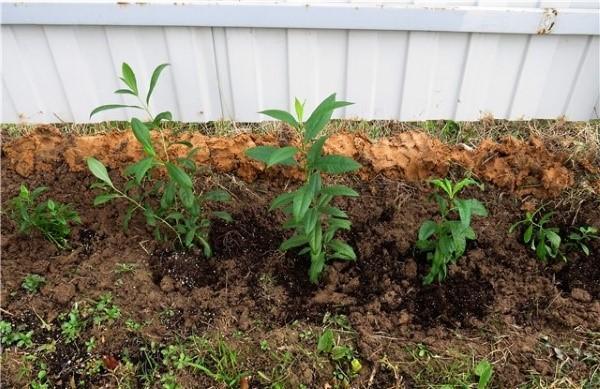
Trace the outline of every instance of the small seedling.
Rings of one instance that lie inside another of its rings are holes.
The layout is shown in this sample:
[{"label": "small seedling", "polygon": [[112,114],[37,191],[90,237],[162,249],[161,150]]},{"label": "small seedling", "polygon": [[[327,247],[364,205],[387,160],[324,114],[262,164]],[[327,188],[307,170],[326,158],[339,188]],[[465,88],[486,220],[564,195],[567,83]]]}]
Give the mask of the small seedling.
[{"label": "small seedling", "polygon": [[[109,176],[106,167],[95,158],[87,158],[88,168],[100,181],[92,186],[105,192],[95,198],[94,205],[100,205],[116,199],[123,199],[131,204],[123,218],[123,225],[126,230],[134,213],[139,212],[144,215],[147,225],[153,228],[155,239],[166,240],[173,238],[181,246],[187,248],[198,245],[202,247],[206,258],[213,254],[207,239],[212,217],[217,217],[229,222],[233,219],[228,213],[221,211],[208,212],[204,206],[206,202],[225,202],[230,200],[229,193],[219,190],[198,194],[194,188],[193,175],[197,170],[195,155],[198,150],[191,143],[183,141],[169,142],[160,123],[172,120],[172,114],[166,111],[154,116],[150,109],[150,99],[161,73],[169,64],[159,65],[153,72],[147,94],[144,98],[139,91],[135,74],[128,64],[123,63],[121,79],[127,88],[116,90],[115,93],[134,96],[138,101],[138,105],[109,104],[98,107],[92,111],[91,116],[102,111],[118,108],[132,108],[144,111],[150,121],[144,122],[137,118],[131,119],[131,127],[135,137],[142,147],[145,157],[126,168],[125,173],[129,180],[122,189],[117,188]],[[184,157],[173,157],[169,149],[180,144],[188,149]],[[157,136],[153,137],[151,131],[155,131]]]},{"label": "small seedling", "polygon": [[330,204],[336,196],[358,197],[358,193],[349,187],[342,185],[323,186],[322,174],[342,174],[358,170],[361,165],[352,159],[341,155],[323,155],[323,147],[329,136],[320,134],[330,120],[334,110],[352,104],[348,102],[336,100],[336,95],[332,94],[319,104],[306,121],[303,121],[304,113],[304,104],[295,99],[296,118],[290,113],[280,110],[266,110],[261,113],[286,123],[296,130],[301,137],[300,147],[290,146],[281,147],[269,146],[256,146],[245,151],[248,156],[266,164],[267,168],[277,165],[298,166],[304,175],[304,184],[295,191],[281,194],[275,198],[271,204],[270,210],[281,208],[289,218],[282,227],[295,230],[293,236],[281,244],[280,249],[284,251],[303,246],[298,255],[309,254],[311,259],[309,274],[310,282],[317,283],[327,261],[333,259],[352,261],[356,260],[356,255],[352,247],[342,240],[334,238],[340,229],[350,230],[351,224],[346,212]]},{"label": "small seedling", "polygon": [[555,212],[549,212],[544,214],[538,218],[538,215],[542,212],[542,207],[533,212],[526,212],[525,219],[517,222],[510,227],[509,233],[513,233],[518,226],[524,226],[522,238],[524,243],[529,245],[531,250],[535,251],[537,258],[544,263],[548,262],[548,257],[555,258],[560,255],[564,260],[564,256],[560,253],[561,239],[558,228],[546,226],[550,221]]},{"label": "small seedling", "polygon": [[22,287],[29,293],[33,294],[37,292],[41,286],[45,283],[46,279],[43,277],[39,275],[35,274],[30,274],[25,277],[25,278],[22,283]]},{"label": "small seedling", "polygon": [[423,284],[430,284],[436,279],[440,282],[446,278],[448,265],[458,260],[465,253],[467,240],[476,240],[476,234],[471,225],[471,220],[473,215],[485,217],[489,214],[482,203],[475,199],[462,199],[457,196],[466,186],[477,185],[483,190],[483,186],[471,178],[467,178],[455,183],[447,179],[436,179],[431,181],[437,190],[433,195],[438,205],[440,216],[440,221],[427,220],[421,226],[418,233],[417,249],[427,253],[427,258],[431,263],[431,270],[424,279]]},{"label": "small seedling", "polygon": [[600,237],[598,234],[598,228],[593,227],[589,226],[583,226],[574,229],[569,235],[568,238],[569,242],[567,244],[568,248],[582,251],[588,257],[590,253],[589,243],[594,239],[600,239]]},{"label": "small seedling", "polygon": [[47,389],[49,388],[47,378],[47,368],[46,364],[42,363],[40,363],[40,367],[36,376],[36,378],[31,384],[30,383],[31,389]]},{"label": "small seedling", "polygon": [[132,319],[127,319],[125,323],[128,331],[135,332],[139,331],[141,329],[142,325],[143,324],[138,323]]},{"label": "small seedling", "polygon": [[22,234],[29,234],[34,230],[39,231],[45,238],[53,243],[60,249],[64,249],[69,247],[68,241],[71,231],[70,224],[81,224],[80,216],[68,205],[62,204],[50,199],[44,202],[39,202],[39,196],[48,189],[45,187],[39,187],[31,191],[24,185],[21,185],[19,195],[10,200],[9,205],[10,216],[18,225],[18,232]]}]

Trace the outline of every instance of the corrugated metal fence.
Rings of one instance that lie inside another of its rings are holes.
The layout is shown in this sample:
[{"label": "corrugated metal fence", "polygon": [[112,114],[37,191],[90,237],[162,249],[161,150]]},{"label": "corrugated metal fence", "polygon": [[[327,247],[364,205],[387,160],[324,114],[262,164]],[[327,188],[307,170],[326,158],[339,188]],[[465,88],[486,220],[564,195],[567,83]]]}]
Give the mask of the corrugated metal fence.
[{"label": "corrugated metal fence", "polygon": [[[2,5],[2,122],[90,122],[89,112],[99,104],[128,102],[127,97],[112,95],[117,88],[121,62],[126,61],[133,67],[144,86],[154,66],[166,62],[171,64],[156,90],[153,107],[156,111],[171,110],[177,120],[199,122],[223,119],[252,122],[266,119],[256,112],[265,108],[288,108],[294,96],[305,98],[311,107],[331,91],[356,104],[341,111],[340,116],[348,118],[416,120],[439,119],[476,120],[485,115],[509,119],[554,118],[565,115],[569,120],[586,120],[600,116],[600,4],[596,1],[510,2],[486,1],[428,2],[396,1],[381,3],[353,3],[329,1],[312,3],[197,1],[185,4],[49,3],[6,3]],[[125,112],[113,111],[96,116],[90,121],[127,119]]]}]

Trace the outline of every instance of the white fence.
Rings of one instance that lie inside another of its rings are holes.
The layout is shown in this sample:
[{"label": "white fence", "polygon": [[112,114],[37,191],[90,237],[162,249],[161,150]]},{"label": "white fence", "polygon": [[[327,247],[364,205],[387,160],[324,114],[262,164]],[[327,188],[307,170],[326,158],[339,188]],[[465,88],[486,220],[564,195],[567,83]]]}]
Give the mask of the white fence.
[{"label": "white fence", "polygon": [[600,116],[600,6],[598,1],[478,1],[311,2],[231,1],[194,1],[190,3],[42,3],[2,3],[2,122],[82,122],[127,119],[127,112],[113,111],[89,118],[90,111],[99,104],[128,102],[126,97],[111,94],[119,87],[120,64],[127,61],[138,74],[138,81],[145,85],[154,66],[166,62],[171,64],[156,89],[153,108],[157,111],[171,110],[178,121],[200,122],[223,119],[252,122],[266,119],[256,112],[266,108],[287,108],[295,96],[306,99],[309,107],[328,94],[336,91],[339,97],[357,103],[340,111],[340,118],[422,120],[433,119],[476,120],[485,115],[509,119],[554,118],[565,115],[569,120],[588,120]]}]

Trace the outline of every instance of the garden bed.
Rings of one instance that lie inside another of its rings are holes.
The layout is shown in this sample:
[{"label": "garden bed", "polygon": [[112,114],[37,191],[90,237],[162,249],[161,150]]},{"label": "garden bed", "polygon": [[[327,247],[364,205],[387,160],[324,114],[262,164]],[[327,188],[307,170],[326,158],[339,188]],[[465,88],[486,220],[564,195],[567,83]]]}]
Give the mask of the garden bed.
[{"label": "garden bed", "polygon": [[[88,136],[64,135],[50,126],[3,144],[2,198],[15,197],[21,184],[49,187],[48,197],[74,205],[84,223],[73,229],[70,251],[59,251],[40,236],[20,236],[7,218],[2,222],[2,317],[15,327],[33,331],[33,347],[3,349],[3,385],[19,388],[34,380],[42,365],[54,386],[142,386],[147,379],[154,386],[172,374],[183,387],[207,387],[223,385],[199,370],[174,368],[166,351],[171,344],[207,357],[210,370],[243,376],[240,387],[267,387],[280,383],[285,387],[324,387],[335,384],[335,363],[317,350],[317,340],[325,327],[334,329],[342,342],[354,348],[363,368],[351,381],[351,387],[425,387],[438,384],[476,384],[473,368],[483,358],[494,364],[493,387],[552,385],[566,388],[600,384],[600,242],[590,243],[590,256],[571,251],[566,261],[545,265],[507,229],[528,211],[544,203],[558,212],[552,223],[566,233],[572,225],[598,225],[600,218],[597,159],[574,161],[566,154],[550,151],[540,139],[484,141],[474,147],[450,146],[421,132],[406,132],[373,141],[364,136],[346,133],[333,136],[324,150],[352,156],[365,167],[355,176],[344,179],[361,197],[339,201],[353,223],[352,231],[341,234],[359,255],[356,262],[332,262],[318,286],[308,282],[309,260],[292,251],[283,254],[277,247],[288,236],[280,227],[284,215],[267,209],[274,196],[299,185],[294,169],[268,170],[243,156],[248,146],[294,141],[288,133],[258,135],[248,133],[222,138],[198,134],[180,135],[205,150],[196,157],[206,168],[193,182],[198,190],[220,187],[231,194],[233,201],[225,207],[235,222],[214,222],[209,238],[215,254],[208,260],[199,252],[178,252],[154,241],[142,218],[135,216],[126,234],[119,223],[127,205],[120,202],[93,208],[96,191],[88,188],[95,180],[85,168],[83,158],[94,155],[109,165],[114,183],[123,184],[119,171],[140,156],[140,150],[127,132]],[[477,237],[441,284],[423,285],[422,278],[430,268],[424,256],[413,248],[421,222],[434,217],[437,209],[425,180],[431,176],[461,177],[468,170],[487,185],[484,191],[469,188],[464,195],[481,200],[490,216],[472,221]],[[115,321],[86,326],[76,341],[67,343],[60,329],[64,314],[75,306],[92,306],[108,292],[122,315]],[[20,287],[24,277],[33,272],[47,279],[37,294],[28,293]],[[564,193],[578,183],[584,173],[589,195],[564,202]],[[233,353],[237,359],[224,367],[213,361]],[[89,352],[85,343],[93,337],[97,345]]]}]

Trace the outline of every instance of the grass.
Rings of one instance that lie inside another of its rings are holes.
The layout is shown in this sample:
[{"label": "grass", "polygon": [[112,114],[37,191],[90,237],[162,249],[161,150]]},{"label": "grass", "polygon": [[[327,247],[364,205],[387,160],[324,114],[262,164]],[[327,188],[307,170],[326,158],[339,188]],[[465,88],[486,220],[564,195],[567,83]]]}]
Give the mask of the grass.
[{"label": "grass", "polygon": [[[511,135],[524,140],[531,135],[540,137],[556,150],[565,151],[573,157],[578,155],[591,153],[600,158],[600,120],[593,120],[585,122],[569,122],[563,119],[518,121],[498,120],[487,116],[478,121],[468,122],[457,122],[446,120],[415,122],[404,122],[384,120],[332,120],[329,132],[345,131],[363,134],[372,139],[382,138],[401,132],[424,130],[450,143],[463,143],[469,145],[474,145],[487,138],[497,140],[507,135]],[[270,133],[282,129],[282,124],[269,121],[254,123],[242,123],[223,120],[204,123],[169,122],[169,127],[176,132],[196,132],[213,136],[230,136],[242,133]],[[51,125],[66,134],[83,135],[100,134],[124,130],[129,127],[129,122],[121,121],[114,121],[89,124],[61,123]],[[0,132],[9,138],[25,135],[39,126],[32,124],[0,124]]]}]

